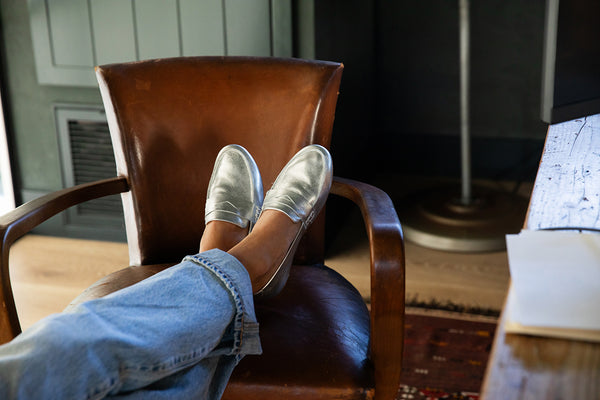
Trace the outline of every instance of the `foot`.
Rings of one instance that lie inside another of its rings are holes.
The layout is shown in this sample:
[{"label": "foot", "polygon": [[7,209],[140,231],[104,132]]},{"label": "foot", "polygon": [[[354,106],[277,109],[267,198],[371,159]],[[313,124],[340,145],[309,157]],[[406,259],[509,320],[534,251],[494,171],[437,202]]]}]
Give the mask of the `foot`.
[{"label": "foot", "polygon": [[229,250],[229,253],[238,259],[248,271],[252,283],[253,293],[257,293],[266,286],[282,263],[291,245],[301,228],[301,222],[294,223],[285,213],[275,210],[264,210],[253,229],[251,234],[238,244]]}]

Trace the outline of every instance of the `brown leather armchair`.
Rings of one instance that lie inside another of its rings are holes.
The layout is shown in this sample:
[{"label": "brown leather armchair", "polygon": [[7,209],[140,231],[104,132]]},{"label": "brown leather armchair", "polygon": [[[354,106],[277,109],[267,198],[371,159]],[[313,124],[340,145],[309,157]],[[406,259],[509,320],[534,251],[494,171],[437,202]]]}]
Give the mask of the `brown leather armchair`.
[{"label": "brown leather armchair", "polygon": [[[197,57],[168,59],[103,66],[96,69],[108,119],[117,165],[117,177],[62,190],[27,203],[0,218],[0,231],[2,235],[1,274],[0,343],[8,341],[21,332],[9,278],[9,250],[14,241],[48,218],[76,204],[102,196],[122,193],[131,266],[105,277],[82,293],[75,302],[101,296],[132,284],[180,261],[185,255],[195,253],[204,228],[204,205],[207,186],[217,152],[227,144],[236,143],[246,147],[257,161],[266,190],[270,187],[283,165],[303,146],[314,142],[329,147],[336,103],[343,66],[335,63],[287,59],[232,57]],[[351,199],[362,211],[370,243],[371,263],[371,308],[370,312],[356,289],[339,274],[324,265],[324,219],[323,212],[305,236],[296,256],[289,281],[283,292],[275,298],[256,303],[264,354],[244,358],[235,370],[224,395],[224,399],[394,399],[398,390],[402,365],[404,301],[404,254],[401,228],[392,203],[385,193],[369,185],[335,177],[331,194]]]}]

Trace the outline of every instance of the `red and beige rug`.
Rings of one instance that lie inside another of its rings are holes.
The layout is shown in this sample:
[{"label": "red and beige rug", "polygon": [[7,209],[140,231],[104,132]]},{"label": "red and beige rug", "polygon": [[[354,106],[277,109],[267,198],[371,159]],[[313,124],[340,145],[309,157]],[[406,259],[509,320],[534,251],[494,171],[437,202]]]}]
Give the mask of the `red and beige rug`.
[{"label": "red and beige rug", "polygon": [[402,383],[397,397],[398,400],[444,400],[449,399],[478,400],[488,358],[492,346],[496,323],[496,318],[475,315],[411,308],[406,311],[405,340]]}]

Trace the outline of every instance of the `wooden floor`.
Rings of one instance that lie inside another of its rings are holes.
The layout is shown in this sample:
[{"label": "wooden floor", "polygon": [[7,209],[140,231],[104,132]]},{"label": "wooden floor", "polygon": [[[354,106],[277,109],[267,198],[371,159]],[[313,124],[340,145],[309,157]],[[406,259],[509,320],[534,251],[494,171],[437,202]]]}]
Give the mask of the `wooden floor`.
[{"label": "wooden floor", "polygon": [[[459,253],[428,249],[407,241],[405,245],[406,265],[406,297],[408,302],[445,305],[459,309],[478,309],[478,311],[501,311],[508,288],[509,272],[507,255],[505,251],[478,253]],[[339,271],[357,287],[366,298],[369,294],[370,280],[368,268],[369,258],[367,239],[360,213],[348,216],[344,225],[333,241],[329,250],[327,265]],[[391,175],[377,178],[375,184],[386,192],[396,204],[401,204],[401,198],[428,188],[457,183],[456,182],[439,178],[408,177]],[[514,193],[526,199],[530,196],[532,184],[528,182],[517,183],[509,181],[473,181],[474,185],[486,186],[499,191]]]},{"label": "wooden floor", "polygon": [[23,330],[44,316],[63,310],[73,299],[88,286],[102,277],[115,270],[128,265],[128,252],[126,244],[120,243],[61,238],[33,235],[28,235],[18,241],[13,247],[10,254],[10,272],[18,314]]},{"label": "wooden floor", "polygon": [[[468,309],[476,308],[500,311],[508,288],[509,274],[506,252],[480,253],[470,254],[446,252],[428,249],[406,242],[406,297],[408,302],[419,303],[433,303]],[[370,286],[369,265],[369,254],[366,241],[351,250],[328,258],[326,264],[337,270],[358,288],[365,298],[369,297]]]},{"label": "wooden floor", "polygon": [[[128,254],[126,244],[119,243],[60,238],[35,235],[27,235],[14,245],[10,255],[11,276],[17,308],[23,328],[27,328],[36,321],[50,313],[59,312],[86,287],[107,274],[128,264]],[[481,254],[470,254],[450,253],[426,249],[407,242],[406,246],[407,264],[407,298],[428,301],[434,299],[439,302],[449,301],[455,304],[500,309],[507,289],[508,273],[506,254],[502,252]],[[366,240],[358,232],[358,237],[342,251],[327,258],[327,265],[339,271],[357,287],[365,297],[369,298],[369,255]]]}]

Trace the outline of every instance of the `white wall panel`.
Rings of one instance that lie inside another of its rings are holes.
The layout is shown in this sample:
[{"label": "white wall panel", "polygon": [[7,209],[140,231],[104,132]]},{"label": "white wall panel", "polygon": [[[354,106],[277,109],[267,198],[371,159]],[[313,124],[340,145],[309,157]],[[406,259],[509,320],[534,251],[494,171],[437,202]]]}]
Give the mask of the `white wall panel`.
[{"label": "white wall panel", "polygon": [[178,0],[134,0],[136,32],[138,47],[138,55],[139,59],[149,59],[165,57],[173,57],[181,55],[179,28]]},{"label": "white wall panel", "polygon": [[48,3],[48,25],[53,46],[53,63],[60,66],[87,67],[93,66],[94,62],[92,47],[92,41],[90,29],[90,23],[88,3],[78,0],[53,0]]},{"label": "white wall panel", "polygon": [[95,64],[99,65],[120,62],[137,60],[137,56],[133,12],[133,6],[130,1],[116,0],[90,0],[92,25],[92,32],[94,40],[95,56]]},{"label": "white wall panel", "polygon": [[292,56],[291,0],[46,0],[28,0],[32,35],[39,83],[43,84],[85,86],[93,87],[97,85],[93,70],[94,65],[167,57],[209,55]]},{"label": "white wall panel", "polygon": [[234,55],[270,56],[272,53],[271,38],[270,9],[270,0],[224,0],[227,26],[226,27],[227,55]]},{"label": "white wall panel", "polygon": [[183,54],[184,56],[203,55],[226,55],[224,31],[224,12],[222,0],[180,0],[180,14]]}]

